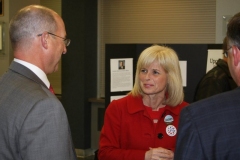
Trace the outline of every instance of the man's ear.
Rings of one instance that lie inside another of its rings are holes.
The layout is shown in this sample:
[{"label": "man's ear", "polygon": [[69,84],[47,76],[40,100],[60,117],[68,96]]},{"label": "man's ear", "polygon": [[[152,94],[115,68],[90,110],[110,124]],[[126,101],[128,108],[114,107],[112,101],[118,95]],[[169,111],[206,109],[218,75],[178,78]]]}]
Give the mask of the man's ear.
[{"label": "man's ear", "polygon": [[236,66],[240,65],[240,51],[237,46],[233,45],[232,48],[232,52],[234,60],[234,65]]},{"label": "man's ear", "polygon": [[48,44],[49,34],[47,32],[43,32],[41,36],[41,42],[42,46],[46,49],[48,48]]}]

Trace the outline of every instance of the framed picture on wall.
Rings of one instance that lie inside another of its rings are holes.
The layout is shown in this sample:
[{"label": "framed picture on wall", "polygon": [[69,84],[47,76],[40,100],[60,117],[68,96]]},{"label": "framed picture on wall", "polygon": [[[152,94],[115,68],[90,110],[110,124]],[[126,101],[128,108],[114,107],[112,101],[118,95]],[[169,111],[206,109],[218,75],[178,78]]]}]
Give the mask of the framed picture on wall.
[{"label": "framed picture on wall", "polygon": [[4,0],[0,0],[0,16],[3,16],[4,12]]}]

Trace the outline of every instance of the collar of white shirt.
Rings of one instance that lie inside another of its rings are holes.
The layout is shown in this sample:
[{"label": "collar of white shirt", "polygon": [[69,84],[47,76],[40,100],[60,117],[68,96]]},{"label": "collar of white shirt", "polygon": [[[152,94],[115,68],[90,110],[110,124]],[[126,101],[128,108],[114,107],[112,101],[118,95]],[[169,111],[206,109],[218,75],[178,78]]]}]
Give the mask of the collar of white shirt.
[{"label": "collar of white shirt", "polygon": [[50,87],[50,83],[45,73],[38,67],[32,64],[22,60],[15,58],[14,57],[14,61],[23,65],[29,69],[37,75],[44,83],[48,88]]}]

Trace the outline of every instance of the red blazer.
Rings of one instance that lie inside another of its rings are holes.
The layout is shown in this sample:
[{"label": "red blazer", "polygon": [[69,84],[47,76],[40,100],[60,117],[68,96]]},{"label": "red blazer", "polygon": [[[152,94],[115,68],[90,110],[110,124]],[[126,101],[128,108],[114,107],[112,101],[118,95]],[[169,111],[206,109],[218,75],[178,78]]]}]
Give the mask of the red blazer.
[{"label": "red blazer", "polygon": [[188,105],[189,103],[183,102],[179,105],[175,107],[166,106],[164,111],[161,117],[159,117],[158,123],[156,129],[155,128],[153,122],[143,104],[142,97],[133,97],[129,95],[121,99],[112,101],[107,108],[104,119],[104,125],[101,132],[100,139],[100,145],[98,155],[99,160],[144,160],[145,152],[149,150],[149,147],[155,148],[157,147],[161,147],[173,150],[174,151],[176,144],[176,136],[170,136],[166,133],[166,129],[167,125],[164,121],[165,116],[170,115],[172,116],[174,120],[172,124],[173,126],[178,127],[179,119],[179,115],[182,108]]}]

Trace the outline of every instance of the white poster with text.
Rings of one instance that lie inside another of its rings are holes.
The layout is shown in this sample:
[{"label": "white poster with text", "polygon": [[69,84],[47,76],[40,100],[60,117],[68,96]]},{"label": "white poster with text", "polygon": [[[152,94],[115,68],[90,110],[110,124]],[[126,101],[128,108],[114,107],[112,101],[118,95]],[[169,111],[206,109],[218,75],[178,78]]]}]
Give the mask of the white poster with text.
[{"label": "white poster with text", "polygon": [[216,63],[218,59],[222,59],[223,57],[223,51],[220,49],[212,49],[210,50],[209,48],[208,52],[207,61],[206,73],[207,72],[212,69],[212,68],[216,66]]},{"label": "white poster with text", "polygon": [[115,92],[128,91],[132,90],[133,84],[133,58],[123,58],[119,59],[110,59],[110,65],[111,83],[111,92]]}]

